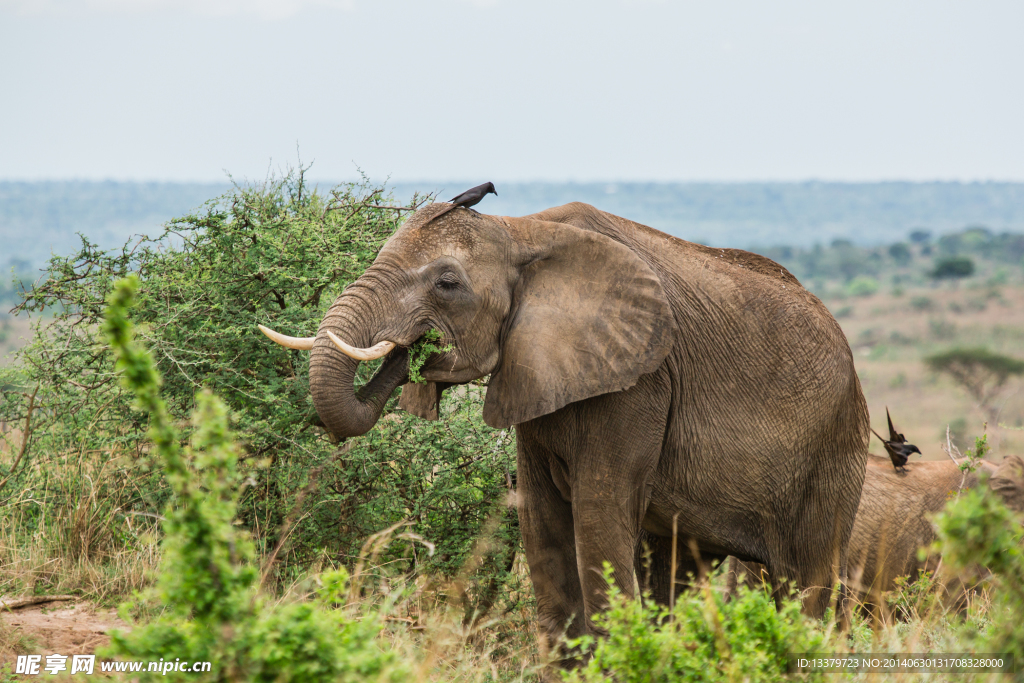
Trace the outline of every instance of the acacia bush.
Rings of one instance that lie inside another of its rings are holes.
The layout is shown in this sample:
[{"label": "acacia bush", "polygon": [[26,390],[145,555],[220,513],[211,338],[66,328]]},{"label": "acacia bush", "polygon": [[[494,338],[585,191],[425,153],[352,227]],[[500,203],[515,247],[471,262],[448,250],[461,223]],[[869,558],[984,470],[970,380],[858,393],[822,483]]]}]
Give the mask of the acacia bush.
[{"label": "acacia bush", "polygon": [[[518,537],[514,513],[506,505],[508,484],[514,477],[514,435],[489,429],[481,422],[481,387],[471,386],[445,397],[439,422],[423,422],[398,410],[393,396],[378,427],[363,437],[332,445],[321,426],[308,391],[308,353],[288,350],[271,343],[256,328],[258,322],[294,336],[312,336],[332,300],[372,262],[381,246],[421,198],[414,198],[410,206],[396,206],[383,188],[364,182],[322,190],[308,185],[301,170],[254,186],[238,186],[186,216],[170,221],[160,237],[134,239],[116,251],[102,251],[83,237],[79,253],[51,258],[47,276],[26,293],[16,312],[37,314],[35,339],[19,352],[16,364],[0,372],[0,385],[14,387],[0,398],[0,421],[30,427],[27,452],[20,462],[0,461],[0,505],[21,510],[17,532],[27,537],[54,523],[53,509],[73,507],[91,487],[103,489],[96,499],[105,542],[85,550],[84,559],[101,560],[112,553],[110,545],[137,543],[139,520],[159,515],[172,491],[146,437],[149,417],[131,409],[132,397],[118,383],[112,354],[99,333],[105,298],[116,280],[134,273],[141,283],[131,319],[155,359],[170,417],[182,425],[183,440],[189,437],[188,417],[196,406],[196,393],[208,388],[222,398],[235,421],[243,486],[238,508],[239,523],[251,532],[259,554],[277,557],[269,580],[286,581],[324,562],[351,564],[367,536],[404,520],[438,547],[433,556],[395,551],[391,568],[409,573],[434,572],[451,575],[461,568],[483,529],[494,530],[498,540],[475,566],[468,602],[487,608],[507,576]],[[58,487],[53,473],[79,472]],[[374,368],[362,367],[362,382]]]},{"label": "acacia bush", "polygon": [[930,276],[936,279],[952,279],[954,280],[971,276],[975,270],[975,265],[972,259],[964,256],[952,256],[941,258],[936,261],[934,269],[930,272]]},{"label": "acacia bush", "polygon": [[996,423],[999,410],[994,404],[995,399],[1008,380],[1013,376],[1024,375],[1024,361],[1008,356],[993,352],[985,348],[956,348],[927,356],[923,361],[934,372],[948,374],[969,392],[986,414],[990,422]]},{"label": "acacia bush", "polygon": [[[137,399],[138,408],[149,416],[153,449],[174,494],[165,509],[164,529],[166,536],[158,586],[163,613],[156,619],[129,632],[114,632],[107,654],[169,665],[156,672],[142,672],[139,680],[276,681],[336,680],[341,681],[400,681],[406,674],[393,655],[376,644],[381,622],[373,613],[357,618],[331,606],[344,601],[348,575],[344,570],[326,573],[312,601],[273,605],[257,592],[258,569],[254,562],[252,543],[232,525],[238,502],[237,446],[228,427],[228,413],[223,403],[207,390],[197,396],[191,447],[183,449],[160,392],[159,376],[149,353],[134,342],[134,331],[127,317],[139,280],[133,276],[115,284],[104,328],[117,357],[117,369],[123,376],[123,384]],[[207,674],[172,670],[176,661],[212,663]]]}]

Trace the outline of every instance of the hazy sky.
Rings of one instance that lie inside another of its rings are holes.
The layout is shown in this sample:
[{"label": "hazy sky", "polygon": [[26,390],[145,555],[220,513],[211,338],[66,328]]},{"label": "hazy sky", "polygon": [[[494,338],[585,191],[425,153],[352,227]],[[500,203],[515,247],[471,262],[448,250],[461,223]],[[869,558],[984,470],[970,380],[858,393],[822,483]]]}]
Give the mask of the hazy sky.
[{"label": "hazy sky", "polygon": [[296,144],[318,178],[351,179],[359,166],[374,179],[545,180],[872,180],[895,179],[1024,180],[1024,1],[722,0],[696,2],[637,0],[0,0],[0,179],[80,178],[89,179],[223,180],[225,170],[251,180],[296,161]]}]

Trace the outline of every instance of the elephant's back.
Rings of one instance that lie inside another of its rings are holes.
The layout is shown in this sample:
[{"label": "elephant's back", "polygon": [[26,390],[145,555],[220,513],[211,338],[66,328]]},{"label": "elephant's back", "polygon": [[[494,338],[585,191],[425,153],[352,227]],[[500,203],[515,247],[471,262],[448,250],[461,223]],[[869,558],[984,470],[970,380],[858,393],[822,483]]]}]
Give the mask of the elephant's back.
[{"label": "elephant's back", "polygon": [[746,258],[743,266],[737,262],[740,257],[725,250],[696,249],[684,244],[672,254],[659,256],[660,261],[672,260],[658,271],[678,319],[679,339],[675,352],[679,361],[679,382],[693,403],[708,407],[707,415],[717,426],[727,421],[737,439],[753,425],[764,425],[757,435],[763,448],[777,456],[784,450],[801,451],[814,459],[831,460],[839,453],[858,454],[856,469],[862,468],[869,434],[868,415],[849,344],[841,328],[821,302],[797,283],[787,271],[765,272],[774,263],[767,259]]},{"label": "elephant's back", "polygon": [[[639,223],[601,211],[587,204],[575,202],[543,212],[533,217],[564,222],[601,233],[625,245],[647,263],[658,276],[677,313],[677,321],[685,337],[706,329],[710,336],[728,334],[762,336],[767,343],[785,344],[789,349],[799,349],[810,365],[822,363],[819,353],[834,353],[846,372],[852,372],[852,354],[843,332],[822,302],[802,286],[795,276],[779,263],[758,254],[738,249],[710,247],[680,239]],[[731,323],[740,323],[743,330],[729,329]]]},{"label": "elephant's back", "polygon": [[680,239],[679,252],[697,257],[704,257],[717,259],[731,267],[765,276],[793,286],[802,287],[798,279],[783,266],[771,259],[755,253],[739,249],[727,248],[714,248]]},{"label": "elephant's back", "polygon": [[873,587],[877,590],[890,590],[897,576],[912,575],[927,567],[927,560],[918,559],[918,549],[929,545],[936,536],[929,517],[942,509],[959,490],[973,488],[979,482],[975,473],[966,475],[951,461],[919,461],[908,463],[905,473],[897,472],[888,457],[873,455],[867,457],[864,486],[849,546],[850,576],[856,579],[862,593]]},{"label": "elephant's back", "polygon": [[627,246],[657,270],[671,269],[680,259],[698,259],[708,262],[715,258],[716,267],[724,264],[731,268],[766,276],[794,286],[800,286],[799,281],[782,265],[762,255],[739,249],[710,247],[685,240],[617,215],[602,211],[591,205],[581,202],[573,202],[528,216],[535,219],[567,223],[579,228],[598,232]]}]

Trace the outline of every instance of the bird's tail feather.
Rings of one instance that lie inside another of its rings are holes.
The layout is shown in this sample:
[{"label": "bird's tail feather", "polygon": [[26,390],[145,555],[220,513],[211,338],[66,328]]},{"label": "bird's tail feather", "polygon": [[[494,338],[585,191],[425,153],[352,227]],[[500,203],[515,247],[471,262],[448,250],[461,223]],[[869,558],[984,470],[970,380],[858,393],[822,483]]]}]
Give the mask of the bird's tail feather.
[{"label": "bird's tail feather", "polygon": [[456,204],[452,204],[431,218],[430,221],[435,220],[443,216],[454,209],[459,208],[460,205]]}]

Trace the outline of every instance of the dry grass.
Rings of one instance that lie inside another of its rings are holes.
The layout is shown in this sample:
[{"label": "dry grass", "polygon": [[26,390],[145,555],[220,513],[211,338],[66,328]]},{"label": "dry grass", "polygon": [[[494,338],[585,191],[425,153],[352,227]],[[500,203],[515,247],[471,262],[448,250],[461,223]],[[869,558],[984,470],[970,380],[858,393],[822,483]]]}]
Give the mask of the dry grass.
[{"label": "dry grass", "polygon": [[16,655],[22,654],[37,653],[38,641],[33,635],[18,627],[8,625],[6,617],[0,617],[0,662],[9,663],[15,659]]},{"label": "dry grass", "polygon": [[76,558],[65,553],[58,540],[45,533],[34,534],[26,539],[16,525],[4,520],[0,533],[0,593],[7,595],[44,594],[76,594],[102,605],[111,605],[147,586],[159,562],[158,546],[155,533],[144,534],[149,538],[140,537],[135,544],[112,549],[98,556],[80,556]]},{"label": "dry grass", "polygon": [[[423,575],[411,577],[398,572],[394,564],[378,562],[383,550],[393,543],[414,542],[430,546],[429,540],[402,532],[405,525],[398,524],[369,538],[359,555],[348,589],[348,602],[340,608],[359,618],[375,615],[383,618],[382,643],[412,668],[409,681],[438,683],[451,681],[467,683],[533,681],[541,680],[545,660],[539,651],[529,572],[521,553],[517,554],[505,592],[487,615],[466,615],[465,600],[473,602],[480,588],[468,580],[468,575],[479,563],[493,541],[485,535],[479,540],[459,575],[447,578]],[[275,601],[288,602],[308,600],[320,585],[319,575],[324,571],[338,568],[333,557],[326,553],[303,576],[282,589]]]},{"label": "dry grass", "polygon": [[[960,593],[960,607],[956,606],[957,599],[946,595],[937,583],[932,590],[924,592],[915,589],[913,585],[887,593],[890,604],[881,608],[882,618],[873,618],[858,614],[848,640],[837,639],[835,651],[856,654],[877,653],[932,654],[967,652],[972,648],[964,642],[963,631],[967,625],[978,627],[985,623],[992,604],[990,595],[983,590]],[[981,674],[967,679],[966,674],[948,673],[936,673],[924,674],[903,672],[884,675],[884,679],[878,674],[862,673],[843,676],[848,680],[865,681],[890,680],[899,682],[922,681],[941,683],[969,680],[1004,680],[1001,674]],[[957,577],[947,577],[952,585],[961,585]],[[895,609],[892,605],[899,598],[903,609]]]},{"label": "dry grass", "polygon": [[411,580],[389,576],[389,567],[373,566],[378,552],[390,541],[398,526],[379,534],[380,542],[367,541],[354,574],[351,595],[359,603],[357,611],[365,611],[371,606],[384,612],[386,627],[382,636],[407,662],[415,662],[412,681],[515,681],[536,680],[543,668],[543,660],[539,652],[528,567],[521,553],[516,555],[506,592],[487,614],[467,614],[465,603],[473,603],[474,594],[481,587],[472,585],[468,578],[492,546],[495,527],[492,523],[478,541],[459,574],[448,579],[419,576]]},{"label": "dry grass", "polygon": [[514,681],[535,680],[542,669],[542,659],[537,647],[538,640],[532,610],[524,608],[513,614],[503,614],[472,624],[465,624],[460,610],[445,603],[443,591],[412,591],[408,602],[398,602],[388,616],[383,637],[406,661],[415,662],[413,681]]},{"label": "dry grass", "polygon": [[[40,474],[31,488],[18,491],[6,490],[7,498],[0,503],[0,594],[74,593],[101,604],[111,604],[145,586],[158,562],[158,527],[156,518],[131,513],[127,503],[137,497],[131,457],[87,452],[36,456],[30,465]],[[14,454],[0,446],[0,462],[9,467]]]}]

